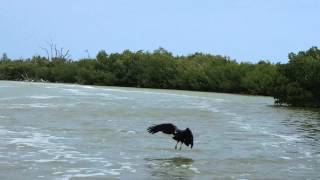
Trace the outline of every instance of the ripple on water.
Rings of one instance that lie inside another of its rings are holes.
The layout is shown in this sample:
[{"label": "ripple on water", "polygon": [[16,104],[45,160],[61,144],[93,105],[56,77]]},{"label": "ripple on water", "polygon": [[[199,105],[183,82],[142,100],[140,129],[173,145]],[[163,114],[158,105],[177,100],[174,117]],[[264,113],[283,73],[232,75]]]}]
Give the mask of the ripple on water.
[{"label": "ripple on water", "polygon": [[298,134],[286,135],[279,133],[272,132],[271,130],[266,130],[265,127],[261,126],[260,127],[254,126],[248,122],[243,122],[243,120],[241,116],[235,113],[226,112],[225,114],[228,115],[232,117],[232,121],[229,121],[230,123],[237,124],[239,127],[248,131],[251,131],[262,134],[279,138],[288,142],[293,141],[300,141],[301,139],[299,135]]},{"label": "ripple on water", "polygon": [[[255,177],[263,179],[264,175],[270,172],[280,170],[274,179],[280,179],[290,174],[293,180],[303,176],[313,178],[317,177],[320,154],[316,154],[319,148],[318,144],[308,144],[300,133],[295,133],[296,124],[285,126],[277,121],[282,117],[295,113],[284,110],[278,111],[271,108],[266,108],[262,102],[270,102],[262,97],[257,97],[257,101],[247,101],[239,96],[178,91],[99,87],[57,84],[41,84],[45,89],[35,88],[31,85],[12,83],[17,91],[17,97],[14,91],[9,93],[15,95],[0,98],[0,119],[2,123],[0,129],[0,159],[3,173],[10,167],[14,173],[24,172],[27,179],[43,178],[48,179],[97,179],[131,177],[135,179],[165,178],[178,179],[209,179],[213,177],[251,179]],[[145,145],[146,137],[145,125],[168,119],[176,124],[182,120],[192,126],[196,133],[195,149],[177,152],[169,144],[167,148],[155,148],[154,142]],[[31,119],[27,122],[22,113],[48,114],[53,121],[49,122]],[[203,121],[189,120],[184,118],[187,112],[204,120]],[[111,129],[110,134],[101,133],[98,127],[103,124]],[[116,141],[108,141],[109,145],[100,142],[103,138],[107,140],[114,135]],[[153,157],[167,157],[187,155],[190,159],[181,157],[158,159]],[[270,112],[275,119],[266,120],[263,116]],[[317,123],[315,128],[309,127],[312,133],[317,133]],[[253,167],[249,174],[244,174],[247,167]],[[22,128],[27,124],[39,128]],[[128,122],[136,123],[133,128],[129,128]],[[119,101],[128,98],[132,98],[125,103]],[[63,123],[71,117],[76,120]],[[226,162],[228,158],[234,158],[230,163]],[[139,113],[149,111],[142,117]],[[13,122],[2,119],[13,118]],[[63,111],[56,119],[55,114]],[[55,110],[55,105],[59,106],[59,111]],[[10,106],[19,110],[9,110]],[[78,138],[66,139],[62,136]],[[120,145],[129,142],[126,147]],[[64,133],[55,136],[59,131]],[[73,108],[65,108],[67,104]],[[20,111],[20,107],[28,111]],[[149,160],[143,158],[151,156]],[[176,110],[181,107],[183,111]],[[130,122],[126,119],[136,120]],[[253,155],[257,160],[251,159]],[[48,93],[42,94],[36,91]]]},{"label": "ripple on water", "polygon": [[18,104],[12,104],[5,106],[4,107],[4,108],[9,109],[24,109],[41,108],[54,108],[59,107],[61,106],[57,104],[47,103],[20,103]]},{"label": "ripple on water", "polygon": [[59,98],[62,96],[58,96],[44,95],[35,95],[31,96],[27,96],[26,98],[35,99],[41,99],[39,100],[44,99],[50,99]]},{"label": "ripple on water", "polygon": [[[72,178],[81,177],[112,176],[119,176],[122,172],[131,173],[136,173],[136,169],[134,167],[139,165],[131,162],[118,162],[115,164],[106,159],[106,157],[99,156],[95,157],[89,154],[82,153],[75,148],[64,144],[63,141],[68,138],[54,136],[44,133],[40,133],[39,129],[31,128],[25,128],[29,131],[8,131],[0,127],[0,134],[6,134],[10,133],[10,136],[6,140],[7,143],[13,145],[22,149],[31,148],[35,149],[22,155],[14,153],[21,156],[20,159],[25,162],[35,162],[40,168],[41,164],[59,163],[68,164],[72,164],[76,163],[85,164],[91,168],[69,168],[60,169],[51,173],[52,175],[57,176],[62,176],[62,179],[68,179]],[[92,168],[89,165],[93,163],[95,164],[97,163],[104,167],[106,167],[102,169],[98,168]],[[1,154],[0,158],[1,157],[9,158],[12,154],[12,152],[9,156],[5,156]],[[44,156],[48,158],[40,158]],[[39,167],[31,167],[34,169]]]},{"label": "ripple on water", "polygon": [[151,169],[152,174],[159,175],[167,177],[186,177],[190,176],[191,177],[195,174],[200,174],[200,172],[197,167],[194,166],[194,162],[192,159],[183,157],[174,157],[172,158],[145,158],[147,166],[147,167]]},{"label": "ripple on water", "polygon": [[81,96],[86,95],[90,95],[90,93],[85,92],[78,89],[64,88],[61,89],[65,92],[71,93],[69,94],[73,95],[77,95]]}]

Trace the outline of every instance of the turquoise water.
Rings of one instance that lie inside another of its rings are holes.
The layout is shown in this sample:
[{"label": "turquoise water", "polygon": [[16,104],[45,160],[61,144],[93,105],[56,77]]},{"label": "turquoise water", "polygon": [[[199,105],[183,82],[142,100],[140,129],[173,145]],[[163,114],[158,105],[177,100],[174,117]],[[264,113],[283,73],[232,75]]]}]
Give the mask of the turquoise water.
[{"label": "turquoise water", "polygon": [[[278,107],[273,106],[273,98],[266,97],[183,91],[109,87],[84,86],[76,85],[21,82],[0,81],[0,179],[320,179],[320,114],[315,111]],[[182,129],[189,127],[193,132],[195,141],[193,149],[183,146],[181,151],[174,149],[175,143],[170,136],[160,134],[150,135],[146,130],[149,125],[166,122],[173,123]]]}]

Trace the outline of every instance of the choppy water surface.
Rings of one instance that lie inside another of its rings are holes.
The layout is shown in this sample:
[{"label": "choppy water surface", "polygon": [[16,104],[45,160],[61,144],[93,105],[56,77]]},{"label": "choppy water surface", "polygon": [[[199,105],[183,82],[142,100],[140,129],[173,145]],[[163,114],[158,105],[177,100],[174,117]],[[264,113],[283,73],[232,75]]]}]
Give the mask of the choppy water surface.
[{"label": "choppy water surface", "polygon": [[[16,82],[0,81],[0,179],[162,179],[320,179],[320,116],[318,112],[307,110],[273,107],[273,98],[224,94],[180,91],[71,85]],[[195,138],[194,150],[184,146],[182,151],[174,150],[175,142],[168,136],[161,134],[151,135],[147,133],[146,128],[151,124],[171,122],[182,128],[190,127],[193,131]]]}]

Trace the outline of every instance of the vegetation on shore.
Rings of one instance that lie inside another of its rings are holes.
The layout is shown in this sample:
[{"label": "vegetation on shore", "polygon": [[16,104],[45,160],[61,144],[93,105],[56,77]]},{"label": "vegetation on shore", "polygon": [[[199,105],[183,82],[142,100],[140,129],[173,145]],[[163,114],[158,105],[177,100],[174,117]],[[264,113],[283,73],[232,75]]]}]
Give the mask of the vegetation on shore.
[{"label": "vegetation on shore", "polygon": [[160,48],[152,52],[140,51],[134,52],[126,50],[121,53],[114,53],[108,54],[103,50],[99,52],[95,58],[87,58],[73,61],[65,56],[57,56],[49,57],[35,56],[30,59],[25,59],[11,60],[4,54],[0,61],[0,80],[24,80],[74,83],[90,85],[99,85],[174,89],[247,94],[273,96],[276,104],[286,104],[291,106],[310,107],[320,107],[320,49],[313,47],[306,51],[302,51],[296,54],[292,53],[289,54],[289,62],[286,64],[273,64],[267,61],[261,61],[255,64],[247,62],[243,62],[239,63],[227,57],[200,53],[196,53],[186,56],[173,56],[172,53]]}]

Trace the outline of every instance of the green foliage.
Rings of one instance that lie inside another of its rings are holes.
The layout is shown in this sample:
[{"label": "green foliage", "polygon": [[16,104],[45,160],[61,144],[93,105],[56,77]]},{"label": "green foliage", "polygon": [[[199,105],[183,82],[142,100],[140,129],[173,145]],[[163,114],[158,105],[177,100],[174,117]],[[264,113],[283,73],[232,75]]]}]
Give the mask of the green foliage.
[{"label": "green foliage", "polygon": [[289,55],[289,63],[282,65],[278,65],[278,70],[280,75],[275,82],[275,89],[272,95],[275,97],[276,103],[281,104],[287,104],[292,106],[315,107],[320,107],[320,51],[317,47],[313,47],[306,51],[302,51],[297,54],[291,53]]},{"label": "green foliage", "polygon": [[248,90],[251,94],[255,94],[270,95],[272,90],[269,88],[273,86],[275,79],[278,75],[278,73],[276,69],[273,65],[268,62],[260,61],[258,64],[247,70],[245,76],[242,77],[241,81],[244,88]]},{"label": "green foliage", "polygon": [[211,54],[197,53],[186,56],[174,56],[169,52],[162,48],[157,49],[152,52],[142,51],[133,52],[127,49],[121,53],[114,53],[108,54],[103,50],[98,52],[95,59],[81,59],[77,61],[71,61],[59,56],[50,58],[35,56],[30,59],[20,60],[10,60],[4,53],[0,61],[0,79],[5,80],[17,80],[40,81],[73,83],[93,85],[105,85],[139,87],[176,89],[193,90],[261,95],[272,95],[275,99],[275,103],[280,104],[287,104],[293,106],[304,106],[319,107],[320,101],[320,51],[314,47],[305,52],[299,52],[298,54],[290,53],[289,56],[290,61],[286,64],[278,64],[274,65],[267,61],[261,61],[256,64],[248,63],[239,63],[227,57],[210,55]]},{"label": "green foliage", "polygon": [[96,57],[97,61],[102,64],[106,64],[107,62],[108,57],[107,53],[103,50],[99,51]]}]

